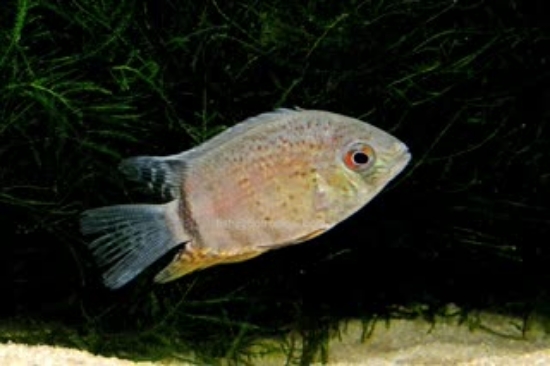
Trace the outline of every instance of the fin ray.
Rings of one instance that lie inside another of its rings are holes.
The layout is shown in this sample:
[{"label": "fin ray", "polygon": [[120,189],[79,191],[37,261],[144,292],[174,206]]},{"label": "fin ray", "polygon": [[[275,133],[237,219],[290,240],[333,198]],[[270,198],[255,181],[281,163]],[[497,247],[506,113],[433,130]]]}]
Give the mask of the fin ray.
[{"label": "fin ray", "polygon": [[106,286],[115,289],[125,285],[158,259],[187,239],[173,231],[168,217],[170,204],[160,205],[137,204],[135,205],[121,205],[98,208],[86,211],[81,216],[81,230],[84,235],[98,235],[96,239],[88,243],[91,252],[98,265],[103,271],[103,279]]},{"label": "fin ray", "polygon": [[125,159],[119,164],[119,169],[129,180],[140,183],[144,183],[148,189],[166,199],[177,199],[180,195],[180,188],[187,165],[185,160],[181,158],[179,154],[165,157],[142,156]]},{"label": "fin ray", "polygon": [[214,146],[218,148],[240,135],[244,132],[260,126],[273,120],[287,118],[291,118],[304,111],[299,108],[293,109],[279,108],[274,111],[260,114],[246,119],[227,129],[207,142],[199,145],[191,149],[178,154],[163,157],[147,156],[139,156],[123,160],[118,167],[129,180],[140,183],[145,183],[148,189],[164,198],[171,199],[176,199],[180,197],[180,192],[181,184],[184,179],[184,175],[189,163],[195,158],[203,154]]},{"label": "fin ray", "polygon": [[236,124],[213,137],[208,141],[181,153],[181,154],[173,156],[182,159],[190,160],[203,154],[214,147],[218,149],[228,142],[241,135],[246,131],[259,127],[263,124],[276,120],[295,117],[296,115],[304,110],[299,108],[293,109],[283,108],[279,108],[273,111],[262,113],[258,115],[250,117]]}]

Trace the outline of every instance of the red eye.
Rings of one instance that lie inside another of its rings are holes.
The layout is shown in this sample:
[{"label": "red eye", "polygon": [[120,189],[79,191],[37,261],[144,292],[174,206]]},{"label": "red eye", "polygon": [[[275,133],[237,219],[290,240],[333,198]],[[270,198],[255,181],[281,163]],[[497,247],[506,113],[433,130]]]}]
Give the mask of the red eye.
[{"label": "red eye", "polygon": [[374,163],[375,157],[374,151],[372,147],[363,143],[353,145],[349,147],[345,153],[344,158],[344,162],[349,169],[356,170],[361,170],[365,169],[370,166]]}]

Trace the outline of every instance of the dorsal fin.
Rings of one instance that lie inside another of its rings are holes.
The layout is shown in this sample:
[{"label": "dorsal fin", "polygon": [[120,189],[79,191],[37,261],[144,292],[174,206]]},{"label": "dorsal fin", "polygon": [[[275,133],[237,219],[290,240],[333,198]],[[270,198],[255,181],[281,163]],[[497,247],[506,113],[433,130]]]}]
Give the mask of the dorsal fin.
[{"label": "dorsal fin", "polygon": [[159,194],[162,198],[170,200],[177,199],[180,195],[181,183],[183,180],[187,164],[185,160],[176,155],[164,157],[153,157],[145,156],[135,157],[123,160],[118,167],[129,180],[141,183],[145,183],[148,189],[155,193]]},{"label": "dorsal fin", "polygon": [[180,156],[187,159],[191,159],[201,155],[207,150],[212,148],[214,146],[218,148],[247,131],[261,126],[262,124],[284,119],[292,117],[299,113],[307,111],[299,108],[293,109],[279,108],[273,111],[262,113],[258,115],[250,117],[236,124],[201,144],[176,156]]},{"label": "dorsal fin", "polygon": [[181,184],[186,170],[191,161],[214,147],[219,148],[229,141],[247,131],[255,128],[264,123],[291,117],[299,113],[307,111],[298,108],[294,109],[287,109],[281,108],[271,112],[263,113],[245,120],[224,131],[205,142],[191,149],[178,154],[164,157],[157,157],[143,156],[131,158],[122,161],[119,167],[126,177],[130,180],[141,183],[145,183],[148,189],[158,194],[167,199],[175,199],[180,197]]}]

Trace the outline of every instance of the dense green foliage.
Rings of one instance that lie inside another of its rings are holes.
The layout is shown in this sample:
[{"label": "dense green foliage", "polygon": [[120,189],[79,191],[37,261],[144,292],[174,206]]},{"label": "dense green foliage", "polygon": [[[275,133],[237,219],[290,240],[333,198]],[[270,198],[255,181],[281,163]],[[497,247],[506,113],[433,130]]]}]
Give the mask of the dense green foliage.
[{"label": "dense green foliage", "polygon": [[[261,1],[5,0],[0,10],[0,250],[0,315],[25,321],[52,321],[76,329],[76,335],[45,336],[51,342],[74,345],[103,353],[135,352],[134,357],[162,357],[191,348],[207,360],[223,356],[245,362],[247,347],[261,337],[276,337],[290,330],[304,337],[304,349],[288,353],[302,364],[324,357],[326,338],[343,319],[407,315],[393,311],[396,305],[405,307],[429,317],[450,301],[467,310],[492,307],[523,314],[544,310],[549,304],[546,292],[550,281],[549,229],[550,225],[550,72],[548,54],[550,36],[544,2],[448,0],[403,1],[399,0],[286,2],[278,0]],[[295,106],[329,110],[363,119],[392,132],[410,145],[414,160],[407,172],[362,212],[312,243],[274,252],[243,264],[213,268],[165,286],[151,286],[151,272],[115,294],[103,289],[77,228],[79,211],[100,205],[156,199],[135,194],[115,170],[121,158],[138,154],[161,155],[182,151],[247,117],[279,107]]]}]

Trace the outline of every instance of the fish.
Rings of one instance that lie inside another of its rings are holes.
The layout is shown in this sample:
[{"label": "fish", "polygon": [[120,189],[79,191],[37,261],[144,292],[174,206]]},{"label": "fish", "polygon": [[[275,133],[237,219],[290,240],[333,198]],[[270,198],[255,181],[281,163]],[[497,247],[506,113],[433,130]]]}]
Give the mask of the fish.
[{"label": "fish", "polygon": [[249,260],[270,250],[299,244],[321,235],[362,208],[407,166],[411,158],[407,145],[383,130],[360,120],[328,111],[282,108],[246,119],[199,145],[175,155],[131,157],[122,161],[119,168],[123,175],[159,196],[160,204],[123,204],[89,209],[80,215],[80,228],[84,236],[95,236],[85,242],[102,274],[103,282],[107,288],[116,289],[127,284],[171,251],[173,256],[169,264],[154,276],[153,282],[164,283],[212,266]]}]

